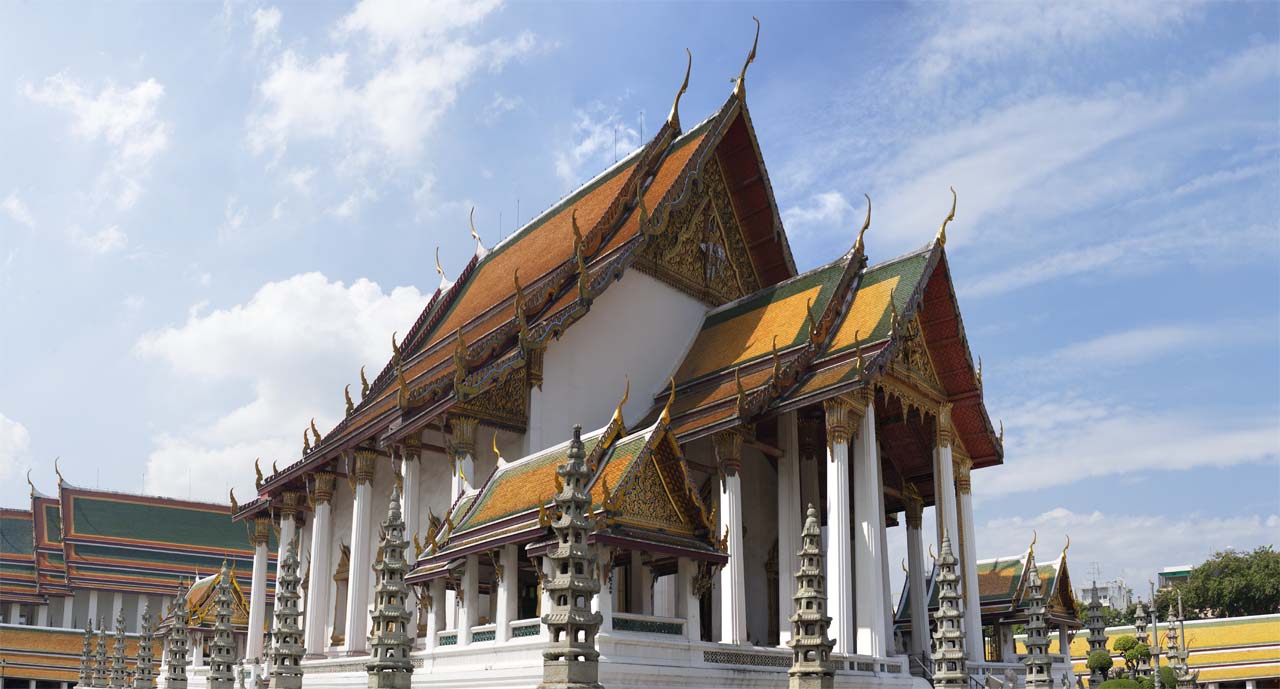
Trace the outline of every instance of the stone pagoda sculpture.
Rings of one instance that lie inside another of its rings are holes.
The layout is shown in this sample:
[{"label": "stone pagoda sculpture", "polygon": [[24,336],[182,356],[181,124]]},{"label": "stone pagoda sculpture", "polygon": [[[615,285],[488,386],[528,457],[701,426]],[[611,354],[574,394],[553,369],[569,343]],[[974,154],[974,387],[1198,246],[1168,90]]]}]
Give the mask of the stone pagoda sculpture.
[{"label": "stone pagoda sculpture", "polygon": [[303,631],[299,625],[300,614],[298,606],[300,579],[298,575],[297,543],[296,538],[288,543],[284,560],[279,565],[276,583],[275,608],[275,624],[272,633],[271,665],[269,686],[273,689],[300,689],[302,685],[302,669],[300,663],[305,651],[302,641]]},{"label": "stone pagoda sculpture", "polygon": [[[1169,617],[1168,644],[1167,656],[1177,682],[1176,689],[1196,689],[1198,685],[1198,671],[1192,671],[1188,664],[1189,655],[1185,633],[1185,629],[1180,612],[1175,614],[1171,608]],[[1179,639],[1180,634],[1182,639],[1180,646]]]},{"label": "stone pagoda sculpture", "polygon": [[940,556],[937,561],[939,572],[937,579],[939,590],[939,606],[934,615],[935,630],[933,634],[933,686],[937,689],[968,689],[968,679],[966,663],[963,613],[959,588],[960,578],[956,572],[956,559],[953,552],[949,536],[944,533]]},{"label": "stone pagoda sculpture", "polygon": [[595,548],[587,543],[591,529],[588,514],[593,500],[585,487],[591,475],[586,466],[580,426],[575,426],[566,462],[556,469],[562,486],[554,497],[557,513],[551,525],[556,540],[544,556],[551,560],[553,573],[544,582],[544,589],[550,600],[549,610],[541,617],[549,632],[550,641],[543,652],[544,677],[539,689],[596,689],[600,687],[596,635],[602,621],[601,614],[591,611],[591,601],[601,588],[596,563]]},{"label": "stone pagoda sculpture", "polygon": [[167,670],[165,674],[165,689],[186,689],[187,685],[186,668],[188,664],[188,653],[189,639],[187,626],[188,620],[188,613],[185,588],[180,587],[179,591],[172,605],[172,613],[173,621],[166,639],[167,653]]},{"label": "stone pagoda sculpture", "polygon": [[123,610],[119,610],[116,617],[112,659],[110,668],[109,685],[112,689],[123,689],[127,686],[125,654],[126,647],[125,636],[125,623]]},{"label": "stone pagoda sculpture", "polygon": [[409,655],[412,644],[407,628],[411,614],[408,605],[409,590],[404,580],[409,568],[404,552],[409,545],[404,536],[405,525],[402,518],[399,486],[394,489],[389,505],[387,518],[381,524],[380,556],[373,566],[375,577],[375,607],[372,614],[372,633],[369,639],[372,661],[367,665],[369,689],[409,689],[413,668]]},{"label": "stone pagoda sculpture", "polygon": [[232,612],[232,597],[229,571],[224,560],[215,594],[215,603],[216,607],[214,633],[210,648],[208,683],[209,689],[234,689],[235,645],[231,620]]},{"label": "stone pagoda sculpture", "polygon": [[1033,550],[1029,552],[1027,565],[1029,576],[1028,589],[1029,597],[1028,622],[1026,626],[1026,642],[1027,654],[1022,658],[1026,670],[1025,689],[1052,689],[1054,683],[1051,674],[1051,660],[1048,654],[1049,641],[1044,617],[1045,608],[1041,581]]},{"label": "stone pagoda sculpture", "polygon": [[[1147,645],[1150,647],[1149,641],[1147,611],[1141,600],[1139,600],[1136,605],[1134,616],[1135,640],[1140,644]],[[1138,677],[1151,676],[1151,665],[1149,659],[1139,659],[1136,664],[1135,673]]]},{"label": "stone pagoda sculpture", "polygon": [[[1107,637],[1105,633],[1105,624],[1102,613],[1102,607],[1097,595],[1096,580],[1092,585],[1091,595],[1087,610],[1087,625],[1090,633],[1088,637],[1089,656],[1098,651],[1108,652],[1107,645]],[[1089,681],[1089,687],[1096,687],[1107,679],[1101,670],[1091,670]]]},{"label": "stone pagoda sculpture", "polygon": [[110,671],[107,653],[107,648],[105,624],[103,619],[99,617],[93,681],[91,686],[98,687],[106,687]]},{"label": "stone pagoda sculpture", "polygon": [[155,689],[154,628],[149,604],[144,609],[141,620],[140,634],[133,685],[133,689]]},{"label": "stone pagoda sculpture", "polygon": [[830,654],[835,642],[827,637],[831,619],[826,613],[827,602],[821,542],[822,537],[817,511],[811,503],[807,510],[806,519],[802,532],[802,548],[797,552],[801,565],[796,575],[796,592],[793,597],[796,611],[788,618],[792,624],[792,634],[788,644],[793,652],[793,660],[789,673],[789,689],[831,689],[834,685],[834,668],[830,660]]},{"label": "stone pagoda sculpture", "polygon": [[93,632],[91,623],[86,621],[79,673],[78,681],[78,685],[82,687],[89,687],[94,686],[93,641]]}]

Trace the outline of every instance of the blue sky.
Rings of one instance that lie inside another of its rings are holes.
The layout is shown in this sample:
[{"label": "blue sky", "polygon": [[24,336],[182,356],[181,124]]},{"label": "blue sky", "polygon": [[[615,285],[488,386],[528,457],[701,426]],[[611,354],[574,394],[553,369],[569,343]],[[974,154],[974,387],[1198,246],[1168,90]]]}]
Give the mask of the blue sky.
[{"label": "blue sky", "polygon": [[1103,577],[1125,576],[1140,589],[1160,566],[1198,561],[1217,548],[1276,542],[1280,517],[1280,12],[1274,3],[625,5],[468,3],[455,6],[245,3],[96,5],[0,4],[0,392],[0,503],[22,505],[28,467],[40,488],[51,490],[55,455],[69,481],[106,488],[222,500],[230,484],[250,493],[252,457],[292,459],[308,418],[324,427],[342,414],[342,386],[385,361],[388,331],[406,328],[435,287],[434,248],[452,277],[470,255],[466,213],[474,204],[480,236],[490,245],[650,136],[667,114],[690,47],[694,72],[680,111],[691,124],[722,103],[750,45],[753,13],[763,21],[758,58],[748,74],[748,101],[800,269],[822,264],[847,249],[869,193],[876,205],[867,251],[878,262],[930,241],[957,187],[960,204],[947,243],[971,346],[983,359],[987,404],[1006,427],[1006,465],[974,474],[982,556],[1020,552],[1036,528],[1044,545],[1070,534],[1077,584],[1096,562]]}]

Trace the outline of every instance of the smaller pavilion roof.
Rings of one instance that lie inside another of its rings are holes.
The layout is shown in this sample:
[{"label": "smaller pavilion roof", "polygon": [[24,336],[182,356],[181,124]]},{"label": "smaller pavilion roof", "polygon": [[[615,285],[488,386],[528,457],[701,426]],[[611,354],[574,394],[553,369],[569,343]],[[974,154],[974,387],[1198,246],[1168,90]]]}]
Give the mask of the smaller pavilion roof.
[{"label": "smaller pavilion roof", "polygon": [[19,602],[40,603],[44,601],[37,592],[33,536],[32,511],[0,508],[0,598],[7,602]]}]

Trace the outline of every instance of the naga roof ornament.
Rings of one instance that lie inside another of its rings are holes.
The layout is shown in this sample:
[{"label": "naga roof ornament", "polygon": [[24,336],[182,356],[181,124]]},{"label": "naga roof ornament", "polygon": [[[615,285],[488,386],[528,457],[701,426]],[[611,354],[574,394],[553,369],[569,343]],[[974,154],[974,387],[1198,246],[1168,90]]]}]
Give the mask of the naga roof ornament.
[{"label": "naga roof ornament", "polygon": [[362,401],[367,395],[370,388],[365,372],[365,367],[363,364],[360,369],[361,395]]},{"label": "naga roof ornament", "polygon": [[946,240],[946,235],[945,231],[948,223],[954,220],[956,207],[957,197],[954,187],[950,187],[953,197],[953,204],[948,215],[944,220],[937,234],[936,239],[937,243],[941,246],[945,246]]},{"label": "naga roof ornament", "polygon": [[58,479],[59,485],[65,482],[60,472],[59,464],[58,464],[60,457],[55,457],[54,464],[55,473]]},{"label": "naga roof ornament", "polygon": [[668,399],[663,408],[660,417],[661,422],[665,425],[670,423],[671,417],[671,410],[675,397],[675,387],[674,375],[670,381],[670,391]]},{"label": "naga roof ornament", "polygon": [[484,246],[474,224],[474,217],[475,207],[473,206],[470,211],[469,219],[470,231],[471,237],[475,240],[476,244],[475,256],[478,258],[483,258],[488,255],[488,251]]},{"label": "naga roof ornament", "polygon": [[863,253],[865,249],[864,240],[864,235],[870,226],[871,220],[871,201],[868,194],[863,193],[867,200],[867,211],[865,220],[856,238],[853,249],[854,253]]},{"label": "naga roof ornament", "polygon": [[350,392],[350,384],[347,384],[344,388],[345,411],[347,416],[350,416],[354,409],[354,404]]},{"label": "naga roof ornament", "polygon": [[691,51],[686,47],[687,61],[686,73],[682,84],[675,97],[672,108],[667,119],[670,124],[678,130],[680,128],[678,110],[680,99],[687,90],[691,71]]},{"label": "naga roof ornament", "polygon": [[311,444],[307,428],[304,427],[303,436],[304,443],[303,444],[303,454],[305,455],[311,451]]},{"label": "naga roof ornament", "polygon": [[313,446],[318,446],[320,443],[322,437],[317,428],[316,423],[314,417],[310,420],[310,430],[312,434],[312,440]]},{"label": "naga roof ornament", "polygon": [[756,24],[756,31],[751,50],[746,59],[742,67],[739,75],[736,81],[736,85],[734,89],[734,95],[741,99],[745,98],[745,76],[747,69],[756,57],[760,27],[760,22],[758,18],[753,16],[753,20]]},{"label": "naga roof ornament", "polygon": [[234,487],[229,489],[229,503],[231,507],[232,512],[234,513],[239,511],[239,505],[234,495]]},{"label": "naga roof ornament", "polygon": [[453,281],[448,280],[443,269],[440,261],[439,246],[437,246],[435,253],[435,268],[441,279],[440,285],[438,289],[441,291],[446,291],[453,285]]},{"label": "naga roof ornament", "polygon": [[29,486],[30,492],[30,496],[33,497],[36,495],[37,491],[30,477],[31,469],[28,469],[26,473],[26,480]]},{"label": "naga roof ornament", "polygon": [[264,481],[264,477],[260,467],[260,457],[256,457],[254,462],[255,480],[255,488],[260,490]]},{"label": "naga roof ornament", "polygon": [[624,426],[623,411],[623,407],[629,399],[629,376],[624,376],[625,382],[624,392],[616,407],[612,420],[620,426]]}]

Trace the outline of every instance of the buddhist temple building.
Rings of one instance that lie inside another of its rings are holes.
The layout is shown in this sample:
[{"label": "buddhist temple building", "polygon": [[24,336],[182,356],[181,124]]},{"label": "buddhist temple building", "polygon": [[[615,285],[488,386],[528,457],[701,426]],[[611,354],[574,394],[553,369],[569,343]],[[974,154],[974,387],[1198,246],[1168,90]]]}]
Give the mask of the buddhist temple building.
[{"label": "buddhist temple building", "polygon": [[[304,604],[306,686],[341,686],[364,680],[381,510],[399,486],[412,567],[415,686],[537,686],[549,632],[543,623],[562,465],[580,424],[590,531],[601,589],[588,597],[598,615],[599,683],[655,686],[780,686],[787,681],[792,596],[805,504],[815,504],[824,540],[834,686],[909,686],[928,651],[926,607],[912,607],[909,648],[897,649],[885,544],[895,537],[924,552],[918,513],[932,507],[954,546],[967,652],[976,667],[984,661],[979,579],[971,489],[982,481],[970,472],[1003,462],[1002,433],[986,412],[980,368],[968,347],[946,248],[947,223],[954,217],[957,197],[939,189],[937,225],[915,228],[921,247],[899,257],[872,257],[873,223],[831,229],[845,239],[823,266],[797,271],[747,103],[747,62],[723,105],[692,127],[683,125],[677,97],[667,121],[641,147],[492,247],[477,241],[475,254],[451,280],[445,277],[416,321],[388,337],[387,362],[350,389],[341,421],[322,433],[314,423],[304,430],[302,452],[259,481],[256,497],[236,506],[235,519],[286,542],[299,532],[307,588]],[[269,545],[257,540],[254,582],[265,579]],[[264,647],[251,636],[245,663],[263,663]],[[929,574],[919,556],[909,578],[922,589]],[[266,601],[252,598],[249,619],[266,619]]]},{"label": "buddhist temple building", "polygon": [[[237,590],[249,587],[254,555],[244,526],[230,520],[231,509],[224,505],[88,489],[71,484],[60,478],[56,496],[44,494],[32,484],[30,509],[0,509],[0,657],[6,681],[50,682],[49,687],[77,681],[85,624],[114,633],[116,617],[123,616],[128,667],[132,671],[144,611],[149,605],[153,619],[162,618],[179,589],[216,574],[224,560],[235,567]],[[269,603],[274,577],[273,557],[267,563],[268,584],[263,593]],[[244,645],[249,601],[245,601],[240,643]],[[193,649],[200,638],[193,629]]]}]

